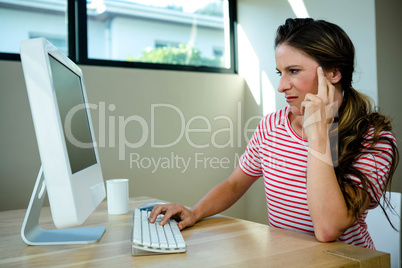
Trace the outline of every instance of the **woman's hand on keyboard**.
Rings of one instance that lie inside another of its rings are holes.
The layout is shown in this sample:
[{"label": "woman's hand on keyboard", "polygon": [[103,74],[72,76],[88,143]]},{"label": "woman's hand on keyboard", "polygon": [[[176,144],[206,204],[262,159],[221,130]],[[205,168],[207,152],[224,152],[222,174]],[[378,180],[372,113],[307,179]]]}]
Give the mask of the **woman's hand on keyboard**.
[{"label": "woman's hand on keyboard", "polygon": [[160,224],[163,225],[167,222],[167,220],[171,218],[177,221],[179,229],[181,230],[187,227],[194,225],[197,220],[194,212],[180,204],[171,203],[169,204],[155,205],[149,217],[149,222],[154,223],[159,214],[164,214]]}]

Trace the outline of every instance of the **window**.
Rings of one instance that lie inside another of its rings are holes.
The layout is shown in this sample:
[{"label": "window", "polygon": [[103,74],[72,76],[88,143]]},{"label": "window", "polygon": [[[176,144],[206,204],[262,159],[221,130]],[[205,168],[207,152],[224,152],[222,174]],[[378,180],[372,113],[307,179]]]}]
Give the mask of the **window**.
[{"label": "window", "polygon": [[0,52],[5,53],[15,54],[19,53],[19,49],[20,41],[23,40],[38,37],[45,37],[51,42],[57,43],[59,49],[64,52],[67,51],[66,41],[67,39],[67,29],[66,24],[67,12],[67,0],[0,0],[0,33],[2,37],[0,44]]},{"label": "window", "polygon": [[85,1],[63,0],[0,0],[0,34],[8,37],[0,43],[0,58],[7,59],[18,59],[19,41],[30,38],[44,37],[65,53],[74,61],[80,64],[119,66],[146,68],[190,70],[221,72],[234,72],[234,23],[235,19],[234,0],[89,0]]}]

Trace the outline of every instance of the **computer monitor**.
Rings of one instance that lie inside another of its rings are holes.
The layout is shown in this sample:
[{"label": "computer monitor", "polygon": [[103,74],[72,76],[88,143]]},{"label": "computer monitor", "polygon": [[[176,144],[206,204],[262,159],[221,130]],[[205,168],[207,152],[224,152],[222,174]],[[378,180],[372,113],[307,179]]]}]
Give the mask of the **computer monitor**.
[{"label": "computer monitor", "polygon": [[[94,135],[82,72],[79,67],[44,38],[25,40],[20,43],[20,54],[36,136],[42,166],[39,172],[20,234],[27,244],[34,245],[63,244],[76,244],[91,243],[99,241],[105,231],[105,227],[96,227],[64,229],[82,224],[106,196],[104,183]],[[47,191],[53,221],[57,229],[53,230],[43,230],[38,223],[45,193]]]}]

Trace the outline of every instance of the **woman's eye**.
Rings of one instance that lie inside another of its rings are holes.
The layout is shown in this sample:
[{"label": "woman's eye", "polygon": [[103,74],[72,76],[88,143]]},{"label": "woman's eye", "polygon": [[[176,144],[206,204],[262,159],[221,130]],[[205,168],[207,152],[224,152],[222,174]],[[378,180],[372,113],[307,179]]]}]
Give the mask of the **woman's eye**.
[{"label": "woman's eye", "polygon": [[276,71],[276,74],[280,76],[283,74],[279,71]]},{"label": "woman's eye", "polygon": [[291,69],[289,70],[291,74],[296,74],[300,71],[297,69]]}]

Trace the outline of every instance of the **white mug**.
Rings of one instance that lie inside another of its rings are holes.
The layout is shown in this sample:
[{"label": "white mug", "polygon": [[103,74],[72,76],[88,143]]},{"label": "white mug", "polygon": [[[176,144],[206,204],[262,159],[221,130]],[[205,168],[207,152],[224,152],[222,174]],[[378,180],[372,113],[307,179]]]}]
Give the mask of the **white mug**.
[{"label": "white mug", "polygon": [[128,213],[129,207],[128,205],[129,201],[129,188],[128,184],[129,180],[127,179],[112,179],[106,181],[107,185],[107,197],[108,213],[116,215],[117,214],[124,214]]}]

